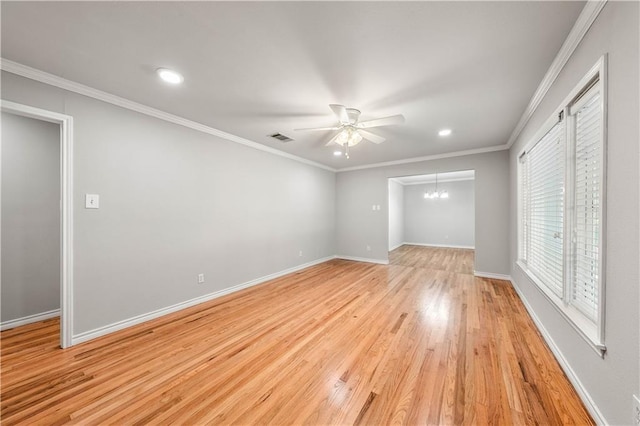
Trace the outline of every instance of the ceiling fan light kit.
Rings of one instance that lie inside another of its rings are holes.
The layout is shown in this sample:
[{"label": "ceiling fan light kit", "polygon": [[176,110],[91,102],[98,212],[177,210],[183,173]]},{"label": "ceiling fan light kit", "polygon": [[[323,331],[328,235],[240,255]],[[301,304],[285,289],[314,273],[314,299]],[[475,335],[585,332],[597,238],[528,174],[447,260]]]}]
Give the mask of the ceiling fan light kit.
[{"label": "ceiling fan light kit", "polygon": [[335,144],[336,143],[343,146],[347,145],[349,147],[357,145],[360,141],[361,142],[363,138],[361,134],[354,127],[349,125],[344,127],[342,131],[340,132],[335,140]]},{"label": "ceiling fan light kit", "polygon": [[349,148],[356,145],[365,139],[377,144],[384,142],[385,138],[363,129],[404,123],[405,120],[403,115],[397,115],[359,122],[359,118],[361,113],[358,109],[350,108],[337,104],[329,104],[338,121],[337,125],[333,127],[309,128],[303,128],[293,129],[297,131],[336,130],[340,132],[332,138],[326,145],[336,144],[342,146],[344,149],[345,158],[349,158]]}]

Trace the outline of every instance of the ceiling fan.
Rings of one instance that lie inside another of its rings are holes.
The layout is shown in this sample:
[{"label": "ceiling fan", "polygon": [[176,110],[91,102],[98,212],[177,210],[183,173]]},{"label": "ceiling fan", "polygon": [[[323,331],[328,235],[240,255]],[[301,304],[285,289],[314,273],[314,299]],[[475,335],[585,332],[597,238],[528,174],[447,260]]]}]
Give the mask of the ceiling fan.
[{"label": "ceiling fan", "polygon": [[293,129],[296,131],[318,131],[335,130],[339,131],[326,145],[330,145],[334,143],[342,146],[345,152],[345,156],[349,159],[349,147],[354,146],[365,139],[377,144],[384,142],[385,138],[363,129],[390,125],[401,124],[405,121],[404,116],[400,114],[381,118],[359,122],[360,111],[353,108],[346,108],[345,106],[336,104],[330,104],[329,106],[336,116],[338,120],[338,124],[332,127],[308,128]]}]

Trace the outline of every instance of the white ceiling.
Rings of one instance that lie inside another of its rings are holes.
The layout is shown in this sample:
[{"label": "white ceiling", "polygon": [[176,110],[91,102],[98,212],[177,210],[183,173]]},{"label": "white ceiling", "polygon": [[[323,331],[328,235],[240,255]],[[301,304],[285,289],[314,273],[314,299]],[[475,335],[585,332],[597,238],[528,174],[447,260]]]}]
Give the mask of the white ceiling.
[{"label": "white ceiling", "polygon": [[[518,1],[514,2],[49,2],[2,2],[2,57],[261,143],[338,169],[368,164],[504,145],[580,12],[585,2]],[[361,120],[404,113],[406,124],[372,130],[388,140],[380,146],[364,141],[351,150],[351,159],[332,156],[333,148],[323,146],[333,135],[329,132],[294,132],[292,128],[334,125],[329,103],[337,103],[362,110]],[[178,88],[159,82],[153,71],[162,65],[183,72],[186,81]],[[285,144],[266,136],[278,131],[296,140]],[[453,128],[453,134],[445,139],[437,136],[438,129]]]},{"label": "white ceiling", "polygon": [[449,182],[456,181],[475,180],[475,170],[462,170],[464,171],[459,171],[440,173],[436,174],[418,175],[398,177],[389,179],[404,185],[417,185],[422,184],[435,183],[437,178],[438,182]]}]

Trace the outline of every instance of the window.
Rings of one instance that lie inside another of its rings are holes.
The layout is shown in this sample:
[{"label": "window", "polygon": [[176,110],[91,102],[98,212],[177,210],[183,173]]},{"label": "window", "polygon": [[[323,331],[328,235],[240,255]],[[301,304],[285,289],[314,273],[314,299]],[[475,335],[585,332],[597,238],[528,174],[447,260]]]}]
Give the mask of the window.
[{"label": "window", "polygon": [[563,240],[564,208],[565,138],[564,121],[558,121],[521,159],[528,174],[525,179],[528,185],[524,190],[528,195],[526,202],[527,208],[525,221],[527,229],[525,242],[527,255],[523,258],[526,262],[529,269],[538,276],[543,284],[558,297],[562,297],[563,291],[563,263],[564,259]]},{"label": "window", "polygon": [[604,255],[603,251],[604,219],[605,133],[605,58],[603,57],[575,89],[522,152],[518,158],[518,264],[579,332],[597,351],[604,352]]}]

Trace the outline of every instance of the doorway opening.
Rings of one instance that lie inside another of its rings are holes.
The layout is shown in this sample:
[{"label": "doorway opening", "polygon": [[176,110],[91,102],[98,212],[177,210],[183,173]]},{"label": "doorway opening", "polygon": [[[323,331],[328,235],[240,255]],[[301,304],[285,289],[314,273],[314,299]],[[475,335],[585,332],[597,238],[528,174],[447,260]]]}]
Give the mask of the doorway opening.
[{"label": "doorway opening", "polygon": [[[63,349],[72,345],[73,232],[72,177],[73,117],[8,101],[1,100],[2,117],[18,132],[22,131],[37,138],[38,134],[51,133],[58,146],[50,147],[53,154],[51,168],[46,173],[38,167],[45,164],[27,151],[29,147],[20,145],[23,140],[19,133],[9,134],[3,129],[2,159],[5,164],[9,141],[26,166],[22,169],[16,164],[14,175],[10,176],[3,171],[3,188],[13,188],[1,194],[3,209],[3,247],[1,252],[3,267],[3,293],[6,285],[5,278],[14,281],[16,286],[32,277],[36,269],[42,267],[43,271],[35,274],[41,277],[49,271],[55,271],[54,276],[46,278],[53,281],[53,288],[21,290],[15,292],[17,308],[10,312],[11,318],[2,318],[2,330],[60,315],[60,345]],[[28,247],[39,243],[38,238],[42,238],[42,247],[38,247],[39,260],[30,258],[33,253]],[[5,260],[9,265],[9,259],[13,264],[20,263],[21,267],[8,272],[14,275],[5,277]],[[19,194],[26,188],[35,187],[38,179],[37,190],[42,194],[34,194],[34,200],[29,199],[29,194]],[[46,299],[47,293],[59,296],[59,305]],[[5,222],[13,227],[14,235],[5,236]],[[15,177],[18,187],[4,186]],[[37,300],[25,301],[29,294],[35,295]],[[47,211],[53,212],[48,218],[43,218]],[[58,309],[48,309],[43,306],[56,306]],[[10,203],[14,211],[4,209],[6,204],[8,209]],[[46,182],[47,176],[55,182]],[[15,229],[17,224],[23,229]],[[48,126],[52,122],[56,127]],[[42,174],[42,179],[35,177]]]},{"label": "doorway opening", "polygon": [[389,212],[388,235],[389,262],[415,265],[438,269],[443,269],[472,274],[474,269],[475,231],[475,170],[470,170],[446,172],[388,178],[388,198]]}]

